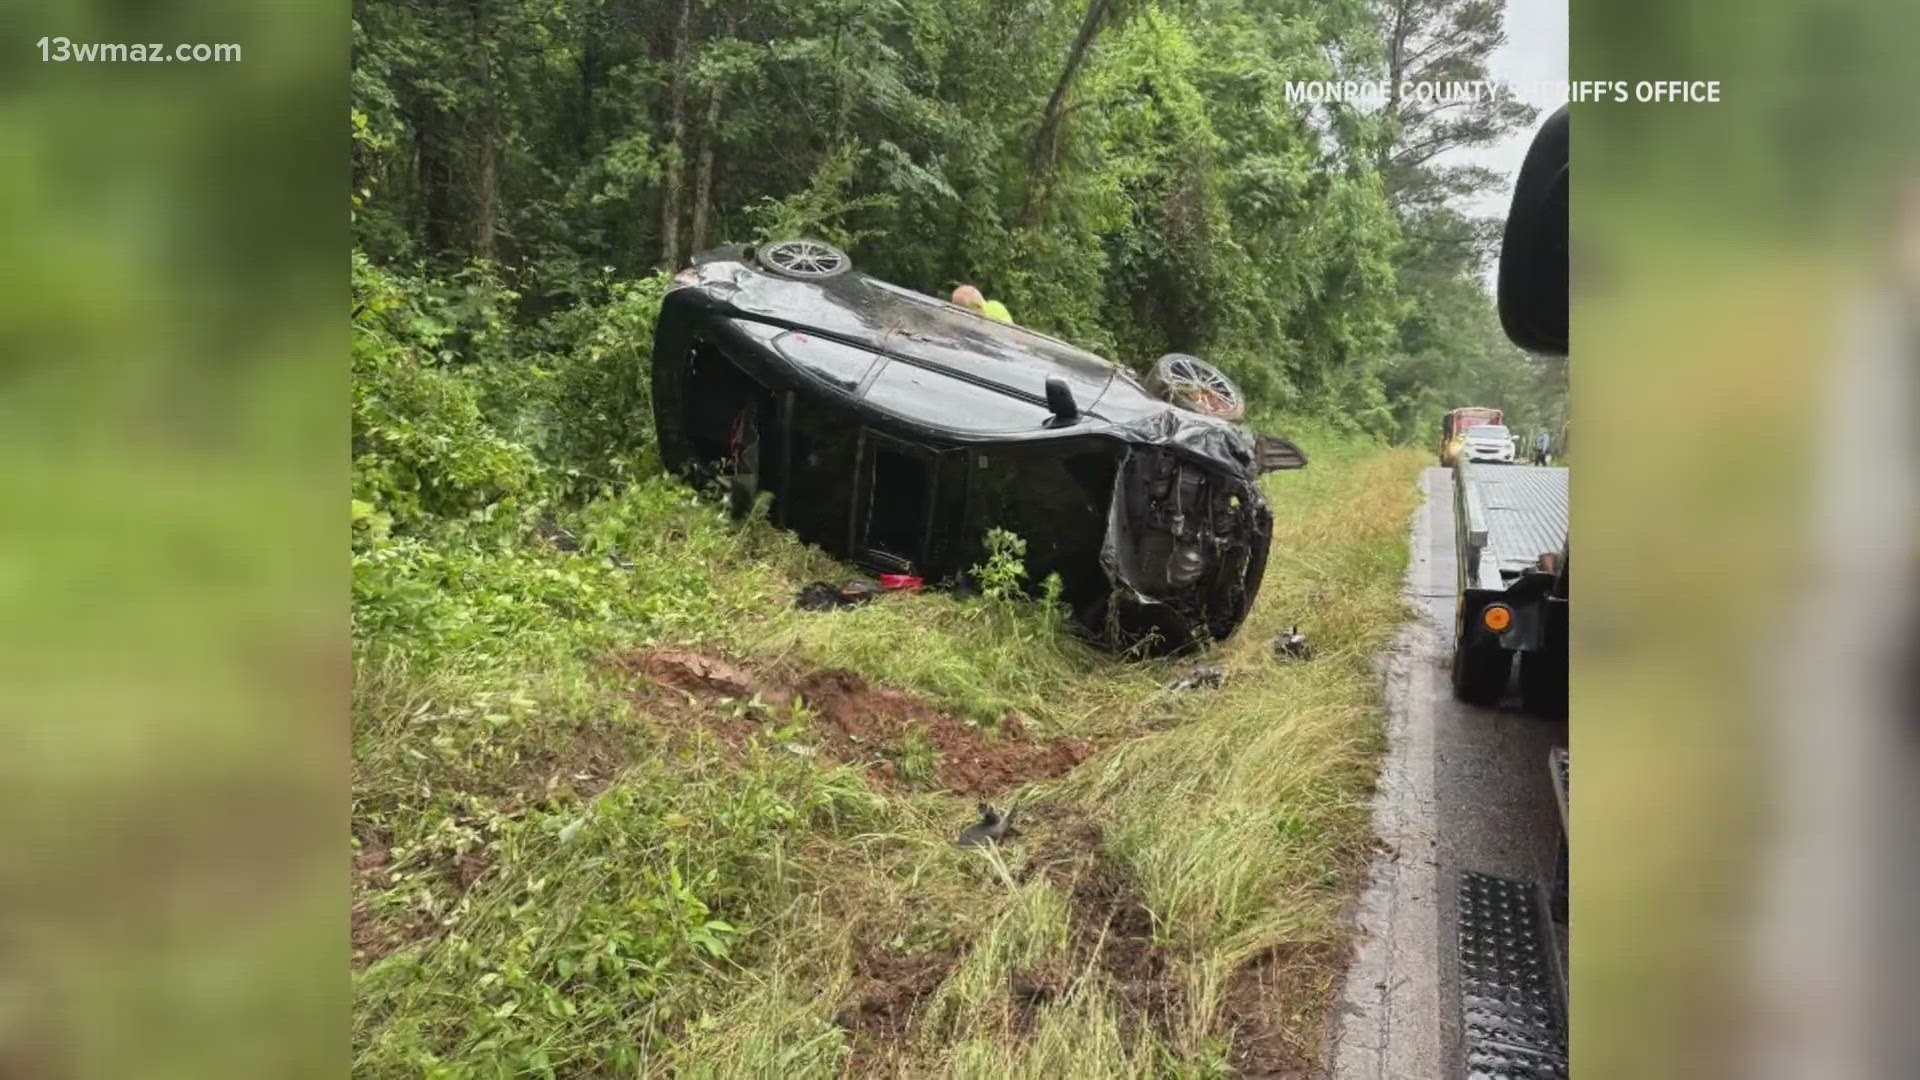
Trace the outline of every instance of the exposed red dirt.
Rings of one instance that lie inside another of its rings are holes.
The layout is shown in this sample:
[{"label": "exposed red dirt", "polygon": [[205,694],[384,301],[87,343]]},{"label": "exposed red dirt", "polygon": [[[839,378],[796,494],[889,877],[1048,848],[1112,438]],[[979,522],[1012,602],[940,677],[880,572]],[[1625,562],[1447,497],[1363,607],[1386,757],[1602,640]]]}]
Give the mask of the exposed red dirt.
[{"label": "exposed red dirt", "polygon": [[601,719],[574,724],[568,741],[526,751],[508,778],[503,795],[502,810],[510,812],[547,806],[557,797],[586,801],[603,791],[634,758],[641,745],[634,727]]},{"label": "exposed red dirt", "polygon": [[362,833],[361,849],[353,855],[351,884],[352,900],[350,920],[352,966],[357,970],[409,943],[431,935],[431,927],[381,916],[374,911],[366,894],[388,887],[391,883],[390,870],[392,858],[388,840],[376,834]]},{"label": "exposed red dirt", "polygon": [[865,949],[855,959],[855,980],[850,992],[851,1002],[835,1018],[835,1022],[849,1033],[852,1053],[843,1071],[845,1075],[878,1075],[890,1072],[909,1041],[909,1032],[917,1007],[937,989],[951,971],[958,958],[946,953],[908,954],[882,949]]},{"label": "exposed red dirt", "polygon": [[[795,701],[804,701],[810,720],[799,738],[834,760],[858,766],[879,786],[896,789],[914,786],[899,772],[900,756],[916,733],[935,752],[932,777],[920,786],[986,797],[1067,772],[1099,747],[1091,740],[1031,738],[1016,715],[984,730],[904,691],[875,685],[852,671],[803,669],[679,650],[663,650],[619,658],[618,667],[642,678],[641,702],[657,717],[711,733],[729,747],[742,748],[785,722]],[[1030,836],[1020,877],[1045,874],[1071,899],[1071,955],[1011,974],[1007,989],[1012,1031],[1030,1033],[1041,1010],[1069,993],[1074,976],[1091,962],[1126,1005],[1127,1020],[1171,1040],[1188,1005],[1171,953],[1155,939],[1153,918],[1127,868],[1104,851],[1100,822],[1072,806],[1036,803],[1020,810]],[[1341,957],[1333,947],[1301,946],[1264,952],[1232,976],[1217,1017],[1236,1075],[1281,1079],[1312,1076],[1324,1033],[1291,1030],[1300,1015],[1327,1015]],[[849,1002],[834,1019],[849,1032],[853,1051],[843,1075],[896,1075],[909,1064],[915,1015],[964,955],[964,948],[916,955],[875,948],[858,954]],[[758,699],[765,711],[717,707],[723,698],[743,703]]]},{"label": "exposed red dirt", "polygon": [[1076,954],[1097,957],[1097,963],[1127,1007],[1125,1021],[1146,1025],[1163,1039],[1170,1037],[1186,999],[1182,988],[1172,972],[1165,949],[1154,940],[1154,920],[1128,876],[1113,860],[1098,857],[1089,871],[1076,878],[1071,887],[1073,941]]},{"label": "exposed red dirt", "polygon": [[[1130,1022],[1145,1024],[1163,1038],[1169,1038],[1187,1003],[1167,950],[1154,940],[1154,921],[1127,869],[1103,850],[1103,831],[1097,821],[1072,808],[1035,804],[1032,819],[1050,822],[1033,846],[1023,878],[1039,872],[1050,878],[1071,898],[1072,970],[1082,969],[1097,954],[1097,966],[1128,1006]],[[1326,1033],[1295,1030],[1293,1015],[1331,1015],[1333,989],[1344,958],[1341,951],[1330,944],[1269,949],[1241,968],[1230,978],[1218,1019],[1230,1041],[1230,1059],[1237,1076],[1298,1080],[1316,1073],[1315,1062]],[[1064,971],[1036,970],[1017,973],[1010,988],[1019,1030],[1028,1030],[1033,1012],[1068,989]]]},{"label": "exposed red dirt", "polygon": [[[993,795],[1068,772],[1098,748],[1093,740],[1030,738],[1018,716],[1010,715],[992,727],[975,726],[906,691],[873,685],[860,675],[844,669],[796,670],[779,665],[735,661],[683,650],[664,650],[621,658],[619,666],[644,678],[656,706],[663,690],[679,692],[694,708],[666,709],[695,721],[733,747],[741,747],[771,727],[759,719],[709,707],[719,699],[750,701],[757,697],[777,725],[797,699],[804,702],[811,719],[801,739],[819,748],[835,761],[861,766],[873,782],[892,790],[920,786],[973,796]],[[932,753],[931,775],[923,781],[903,774],[902,759],[909,756],[917,739]]]},{"label": "exposed red dirt", "polygon": [[1343,951],[1329,945],[1303,945],[1269,949],[1235,972],[1224,993],[1223,1014],[1231,1040],[1231,1062],[1238,1076],[1276,1080],[1300,1080],[1318,1073],[1316,1058],[1331,1031],[1307,1032],[1292,1027],[1289,1015],[1322,1015],[1331,1021],[1336,973],[1343,969]]}]

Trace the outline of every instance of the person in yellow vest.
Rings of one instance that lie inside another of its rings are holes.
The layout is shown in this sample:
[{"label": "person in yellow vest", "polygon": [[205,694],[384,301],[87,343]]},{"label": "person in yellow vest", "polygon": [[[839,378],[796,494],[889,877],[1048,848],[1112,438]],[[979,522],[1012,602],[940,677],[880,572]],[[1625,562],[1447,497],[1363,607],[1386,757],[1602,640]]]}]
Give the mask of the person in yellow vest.
[{"label": "person in yellow vest", "polygon": [[1013,324],[1009,311],[1001,302],[985,298],[978,288],[969,284],[964,284],[955,289],[951,299],[955,305],[1003,323]]}]

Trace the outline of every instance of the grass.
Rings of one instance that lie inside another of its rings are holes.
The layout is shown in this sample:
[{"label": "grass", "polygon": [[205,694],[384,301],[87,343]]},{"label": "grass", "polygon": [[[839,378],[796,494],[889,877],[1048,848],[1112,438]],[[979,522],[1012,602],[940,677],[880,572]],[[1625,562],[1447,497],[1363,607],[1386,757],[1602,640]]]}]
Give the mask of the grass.
[{"label": "grass", "polygon": [[[904,595],[829,616],[790,608],[799,585],[846,571],[762,525],[739,528],[661,484],[584,515],[585,554],[488,553],[417,591],[391,566],[365,571],[385,606],[359,646],[355,741],[356,1070],[366,1075],[1049,1076],[1224,1075],[1258,1062],[1313,1066],[1346,941],[1340,911],[1355,893],[1371,846],[1367,807],[1382,741],[1374,658],[1401,622],[1406,529],[1425,455],[1296,430],[1314,465],[1269,479],[1277,526],[1266,584],[1248,624],[1207,659],[1228,670],[1223,690],[1170,693],[1162,687],[1195,661],[1119,662],[1082,646],[1031,604]],[[935,789],[936,750],[922,737],[888,749],[903,784],[891,790],[812,751],[809,710],[724,706],[754,737],[730,746],[687,719],[689,706],[642,693],[606,657],[663,643],[799,669],[848,668],[989,726],[1017,713],[1030,737],[1084,736],[1106,747],[1063,776],[1022,787],[1022,835],[996,850],[954,847],[974,800]],[[1282,664],[1269,651],[1274,635],[1296,621],[1316,644],[1312,663]],[[620,550],[634,572],[599,568],[596,544]],[[530,605],[519,582],[554,590]]]}]

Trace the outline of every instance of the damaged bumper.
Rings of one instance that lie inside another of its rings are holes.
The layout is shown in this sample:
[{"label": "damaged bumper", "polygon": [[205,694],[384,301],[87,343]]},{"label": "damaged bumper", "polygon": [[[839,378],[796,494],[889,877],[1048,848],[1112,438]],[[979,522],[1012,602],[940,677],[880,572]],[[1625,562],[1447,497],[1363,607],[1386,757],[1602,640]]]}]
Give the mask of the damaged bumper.
[{"label": "damaged bumper", "polygon": [[1255,439],[1238,428],[1192,421],[1177,414],[1161,414],[1128,453],[1116,476],[1101,559],[1111,590],[1102,625],[1089,627],[1115,647],[1159,653],[1180,651],[1229,636],[1247,616],[1258,593],[1271,543],[1273,516],[1256,482]]}]

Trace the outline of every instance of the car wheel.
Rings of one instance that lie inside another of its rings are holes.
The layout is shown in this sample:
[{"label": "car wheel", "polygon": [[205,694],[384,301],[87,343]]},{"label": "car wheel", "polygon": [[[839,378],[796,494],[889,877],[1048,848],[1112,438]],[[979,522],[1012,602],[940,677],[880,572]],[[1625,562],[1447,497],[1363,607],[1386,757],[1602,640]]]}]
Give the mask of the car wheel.
[{"label": "car wheel", "polygon": [[820,241],[804,239],[789,239],[764,243],[754,254],[759,265],[775,275],[792,279],[816,281],[838,277],[851,269],[851,258],[838,248]]},{"label": "car wheel", "polygon": [[1237,422],[1245,417],[1244,398],[1236,385],[1215,367],[1194,356],[1176,353],[1164,355],[1155,362],[1146,380],[1146,387],[1154,395],[1181,408]]},{"label": "car wheel", "polygon": [[1452,671],[1452,679],[1456,697],[1465,702],[1485,707],[1497,707],[1505,693],[1513,668],[1513,654],[1496,646],[1456,646]]}]

